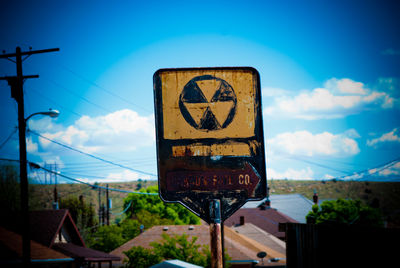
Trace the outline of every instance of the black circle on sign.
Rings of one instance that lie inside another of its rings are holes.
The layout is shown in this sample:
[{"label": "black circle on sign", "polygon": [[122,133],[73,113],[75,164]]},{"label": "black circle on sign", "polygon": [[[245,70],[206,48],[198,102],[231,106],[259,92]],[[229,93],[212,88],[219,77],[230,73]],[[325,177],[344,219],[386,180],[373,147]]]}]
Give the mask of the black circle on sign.
[{"label": "black circle on sign", "polygon": [[[227,127],[233,120],[236,110],[237,99],[234,90],[230,84],[224,80],[210,75],[196,76],[188,82],[184,87],[180,95],[179,102],[180,111],[187,122],[196,129],[204,131],[210,131],[219,130]],[[211,88],[207,88],[207,94],[204,94],[204,83],[212,84]]]}]

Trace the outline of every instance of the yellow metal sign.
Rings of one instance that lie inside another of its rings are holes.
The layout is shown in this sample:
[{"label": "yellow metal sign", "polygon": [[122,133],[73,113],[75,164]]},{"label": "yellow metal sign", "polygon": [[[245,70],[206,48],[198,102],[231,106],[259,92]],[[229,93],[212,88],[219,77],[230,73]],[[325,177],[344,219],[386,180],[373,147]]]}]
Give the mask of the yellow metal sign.
[{"label": "yellow metal sign", "polygon": [[162,91],[162,96],[163,102],[162,106],[164,127],[164,139],[172,140],[191,139],[200,139],[211,138],[215,139],[232,138],[247,138],[255,136],[255,107],[254,102],[255,88],[257,80],[253,73],[249,70],[241,70],[237,69],[227,70],[200,70],[180,71],[173,70],[160,73],[161,82],[163,86]]},{"label": "yellow metal sign", "polygon": [[162,69],[157,71],[154,75],[155,119],[156,123],[159,188],[161,198],[165,201],[180,202],[204,219],[209,223],[209,201],[215,199],[221,200],[221,216],[224,220],[248,200],[259,200],[265,197],[266,189],[265,154],[262,121],[260,78],[256,69],[249,67],[216,67],[214,68],[196,68]]}]

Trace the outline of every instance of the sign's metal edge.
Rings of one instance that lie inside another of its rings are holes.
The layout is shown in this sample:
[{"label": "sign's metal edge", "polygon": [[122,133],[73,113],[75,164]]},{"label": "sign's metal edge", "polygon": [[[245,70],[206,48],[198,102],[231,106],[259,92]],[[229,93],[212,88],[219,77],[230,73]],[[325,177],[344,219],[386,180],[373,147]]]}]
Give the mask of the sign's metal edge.
[{"label": "sign's metal edge", "polygon": [[[222,65],[217,67],[193,67],[171,68],[159,68],[153,75],[153,92],[154,96],[155,118],[155,122],[162,123],[163,119],[160,109],[157,109],[157,103],[162,102],[162,93],[161,89],[162,87],[160,79],[160,75],[165,72],[179,71],[222,70],[240,70],[249,71],[255,74],[257,82],[256,91],[256,99],[259,101],[256,113],[261,117],[257,119],[261,121],[256,125],[260,126],[256,134],[261,136],[260,142],[263,152],[261,155],[262,160],[261,167],[264,171],[261,179],[265,181],[265,195],[269,194],[267,193],[268,186],[266,164],[266,156],[264,134],[264,126],[262,114],[262,100],[261,87],[260,74],[256,68],[249,66],[230,67],[230,66],[223,67]],[[180,200],[168,200],[164,198],[160,182],[160,164],[159,166],[160,157],[159,146],[156,146],[157,156],[157,163],[159,196],[162,201],[168,203],[179,203],[196,215],[200,217],[200,214],[193,210],[182,201]],[[156,124],[155,127],[156,137],[156,141],[158,141],[160,137],[163,137],[163,129]],[[247,198],[246,202],[249,201],[259,201],[266,197],[261,197]],[[229,215],[230,217],[234,212]]]}]

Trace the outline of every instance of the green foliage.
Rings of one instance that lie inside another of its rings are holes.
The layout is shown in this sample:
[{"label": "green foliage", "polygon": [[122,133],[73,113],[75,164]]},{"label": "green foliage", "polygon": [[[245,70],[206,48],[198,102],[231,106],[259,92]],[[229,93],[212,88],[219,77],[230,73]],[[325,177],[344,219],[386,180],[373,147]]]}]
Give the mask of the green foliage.
[{"label": "green foliage", "polygon": [[[21,193],[20,186],[19,167],[14,165],[0,165],[0,207],[4,214],[16,212],[20,211],[21,199],[20,200]],[[35,194],[36,190],[30,182],[28,186],[29,204],[29,210],[35,210],[42,209],[41,202],[40,198]]]},{"label": "green foliage", "polygon": [[170,219],[162,218],[157,214],[153,214],[145,210],[140,210],[135,216],[138,222],[144,226],[144,229],[148,229],[152,227],[152,226],[161,225],[173,225],[174,223],[174,221]]},{"label": "green foliage", "polygon": [[88,236],[86,240],[88,247],[102,251],[109,252],[120,246],[140,234],[140,227],[142,224],[146,230],[154,225],[166,225],[173,224],[173,221],[166,219],[161,219],[158,215],[152,214],[146,211],[142,211],[137,214],[136,219],[127,219],[123,220],[119,225],[103,226],[99,227],[97,230],[90,234]]},{"label": "green foliage", "polygon": [[352,200],[339,199],[331,201],[324,201],[319,208],[319,205],[314,205],[306,217],[307,223],[318,224],[354,224],[358,225],[379,227],[383,226],[382,218],[381,214],[379,210],[363,204],[358,200]]},{"label": "green foliage", "polygon": [[88,235],[86,241],[89,247],[98,250],[109,252],[135,237],[140,234],[140,226],[143,225],[145,229],[147,229],[155,225],[171,225],[174,223],[172,220],[159,218],[161,217],[156,214],[152,214],[149,212],[143,210],[136,214],[136,219],[131,219],[127,218],[118,225],[104,226],[99,227],[96,231]]},{"label": "green foliage", "polygon": [[140,234],[140,227],[141,223],[137,220],[125,219],[120,225],[120,226],[122,230],[122,236],[125,241],[128,241],[133,238]]},{"label": "green foliage", "polygon": [[146,268],[147,268],[160,262],[161,261],[161,257],[153,252],[151,249],[147,249],[140,246],[136,247],[133,247],[129,250],[124,252],[124,254],[129,258],[124,260],[125,264],[126,263],[125,267]]},{"label": "green foliage", "polygon": [[4,214],[8,214],[5,212],[15,212],[20,210],[20,191],[19,178],[18,174],[17,167],[12,165],[2,165],[0,168],[0,207]]},{"label": "green foliage", "polygon": [[159,243],[153,241],[150,245],[154,248],[154,253],[161,256],[165,259],[178,259],[190,263],[202,266],[206,266],[207,258],[199,250],[201,246],[195,243],[198,238],[194,236],[192,237],[191,241],[188,241],[188,235],[185,234],[172,236],[168,236],[167,234],[162,234],[163,241]]},{"label": "green foliage", "polygon": [[86,229],[95,226],[97,223],[96,214],[94,208],[89,204],[85,203],[83,197],[79,198],[75,196],[70,196],[61,200],[59,205],[60,209],[68,209],[74,221],[77,225],[78,229],[82,232]]},{"label": "green foliage", "polygon": [[[186,234],[171,236],[164,234],[162,236],[163,240],[160,242],[153,242],[150,244],[154,249],[145,249],[141,247],[134,247],[130,250],[124,253],[127,255],[128,259],[124,260],[126,267],[148,267],[160,262],[162,258],[166,260],[171,259],[178,259],[193,264],[205,267],[210,267],[211,263],[211,253],[208,246],[196,244],[198,238],[194,236],[189,240],[189,236]],[[231,259],[226,253],[225,258],[226,262]],[[225,267],[228,267],[227,262],[226,263]]]},{"label": "green foliage", "polygon": [[[130,202],[132,202],[131,206],[126,212],[127,218],[134,218],[136,214],[142,211],[146,211],[154,215],[158,215],[162,219],[167,219],[172,220],[174,224],[200,224],[200,219],[188,210],[179,204],[173,203],[166,204],[160,199],[158,195],[149,195],[129,194],[124,200],[124,207],[128,206]],[[158,186],[151,186],[145,189],[141,189],[141,192],[154,193],[158,192]]]},{"label": "green foliage", "polygon": [[123,229],[116,225],[111,225],[109,226],[105,225],[99,227],[96,232],[91,235],[87,240],[88,247],[105,252],[109,252],[122,245],[126,241],[123,237]]}]

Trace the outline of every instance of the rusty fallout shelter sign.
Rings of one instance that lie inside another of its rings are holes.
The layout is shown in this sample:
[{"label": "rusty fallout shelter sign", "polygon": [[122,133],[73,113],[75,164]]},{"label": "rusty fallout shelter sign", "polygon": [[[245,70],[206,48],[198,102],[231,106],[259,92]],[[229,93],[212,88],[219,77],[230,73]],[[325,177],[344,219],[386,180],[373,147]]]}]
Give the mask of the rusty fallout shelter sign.
[{"label": "rusty fallout shelter sign", "polygon": [[262,122],[262,112],[259,73],[253,68],[245,67],[198,68],[164,69],[158,70],[154,75],[155,119],[156,123],[159,188],[161,198],[167,202],[179,202],[210,223],[209,208],[209,202],[214,199],[219,199],[221,203],[221,220],[225,220],[249,200],[260,200],[266,196],[266,180],[264,142]]}]

